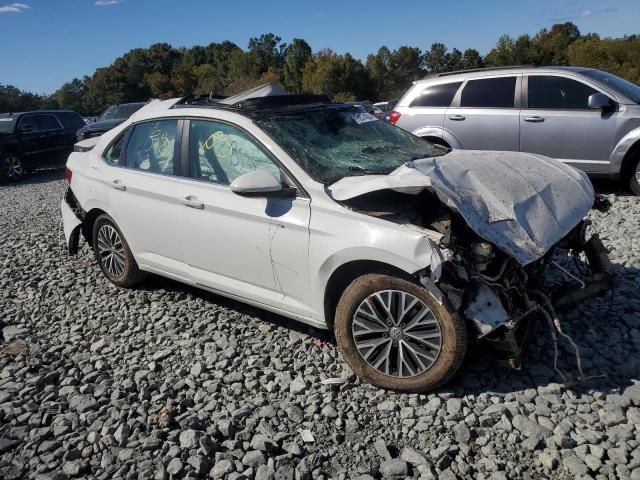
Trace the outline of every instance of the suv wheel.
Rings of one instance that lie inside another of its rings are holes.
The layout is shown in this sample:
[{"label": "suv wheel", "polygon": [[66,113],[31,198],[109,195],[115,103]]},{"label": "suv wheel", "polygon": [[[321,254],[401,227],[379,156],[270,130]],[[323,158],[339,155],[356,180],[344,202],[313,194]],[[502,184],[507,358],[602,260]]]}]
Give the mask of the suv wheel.
[{"label": "suv wheel", "polygon": [[638,158],[634,166],[631,170],[631,173],[629,181],[629,187],[632,192],[636,195],[640,196],[640,158]]},{"label": "suv wheel", "polygon": [[359,377],[378,387],[408,392],[418,392],[432,390],[447,382],[458,370],[464,358],[467,347],[467,329],[463,320],[450,312],[434,298],[432,294],[421,286],[406,280],[388,275],[370,274],[357,278],[344,292],[336,309],[335,324],[335,334],[338,347],[343,357]]},{"label": "suv wheel", "polygon": [[94,223],[93,232],[93,248],[96,259],[105,277],[115,285],[123,287],[130,287],[142,281],[148,274],[140,270],[121,231],[112,219],[105,214],[98,217]]},{"label": "suv wheel", "polygon": [[20,180],[23,176],[25,172],[22,159],[19,155],[12,153],[8,153],[1,158],[0,163],[0,179],[14,182]]}]

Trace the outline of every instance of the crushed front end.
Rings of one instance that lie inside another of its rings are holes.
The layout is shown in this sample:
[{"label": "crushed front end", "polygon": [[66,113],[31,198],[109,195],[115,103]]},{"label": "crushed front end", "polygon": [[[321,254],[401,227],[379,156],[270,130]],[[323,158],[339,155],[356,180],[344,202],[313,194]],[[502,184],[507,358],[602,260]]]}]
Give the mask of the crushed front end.
[{"label": "crushed front end", "polygon": [[449,261],[444,263],[437,286],[444,292],[453,309],[469,320],[480,341],[491,345],[510,366],[518,368],[534,327],[539,319],[546,320],[553,329],[559,329],[557,310],[569,308],[590,297],[604,292],[614,287],[614,274],[606,249],[597,235],[588,233],[589,222],[584,219],[542,257],[535,261],[524,265],[492,244],[483,240],[455,215],[451,214],[428,226],[446,234],[449,243],[441,245],[454,253]]}]

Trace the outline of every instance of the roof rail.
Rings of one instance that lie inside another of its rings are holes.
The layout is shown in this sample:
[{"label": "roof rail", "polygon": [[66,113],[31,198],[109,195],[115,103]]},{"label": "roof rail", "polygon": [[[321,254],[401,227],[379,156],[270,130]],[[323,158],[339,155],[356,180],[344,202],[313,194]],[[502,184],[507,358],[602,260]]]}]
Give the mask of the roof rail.
[{"label": "roof rail", "polygon": [[489,67],[470,69],[466,69],[447,72],[443,72],[431,74],[428,75],[424,78],[440,77],[458,74],[467,73],[482,72],[487,71],[487,72],[513,69],[522,68],[537,68],[537,65],[529,64],[523,65],[506,66],[494,67]]}]

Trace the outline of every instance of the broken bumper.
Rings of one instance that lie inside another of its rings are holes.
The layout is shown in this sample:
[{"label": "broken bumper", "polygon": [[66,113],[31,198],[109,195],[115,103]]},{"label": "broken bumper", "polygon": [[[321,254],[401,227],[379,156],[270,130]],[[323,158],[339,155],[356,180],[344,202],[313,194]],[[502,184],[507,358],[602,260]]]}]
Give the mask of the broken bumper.
[{"label": "broken bumper", "polygon": [[63,222],[63,227],[66,245],[68,253],[72,255],[76,254],[78,250],[79,240],[81,230],[82,222],[76,215],[74,211],[69,204],[67,199],[68,195],[66,195],[61,202],[61,210]]}]

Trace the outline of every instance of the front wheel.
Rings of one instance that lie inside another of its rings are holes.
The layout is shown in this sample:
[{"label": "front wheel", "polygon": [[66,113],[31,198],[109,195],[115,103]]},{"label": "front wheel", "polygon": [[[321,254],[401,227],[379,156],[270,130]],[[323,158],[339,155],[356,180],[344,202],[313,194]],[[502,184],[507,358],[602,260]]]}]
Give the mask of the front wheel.
[{"label": "front wheel", "polygon": [[421,392],[435,389],[447,382],[456,373],[463,361],[467,347],[467,329],[464,321],[441,305],[428,290],[407,280],[387,275],[369,274],[355,279],[343,293],[336,309],[335,322],[335,334],[338,347],[343,357],[359,377],[378,387],[407,392]]},{"label": "front wheel", "polygon": [[140,270],[122,233],[113,220],[108,215],[104,214],[96,219],[93,228],[93,246],[95,257],[105,277],[115,285],[123,287],[130,287],[142,281],[148,274]]},{"label": "front wheel", "polygon": [[13,182],[19,181],[23,176],[25,172],[25,168],[21,157],[14,153],[7,153],[0,160],[0,179]]},{"label": "front wheel", "polygon": [[629,181],[629,187],[632,192],[636,195],[640,196],[640,157],[636,161],[634,166],[631,170],[631,175]]}]

